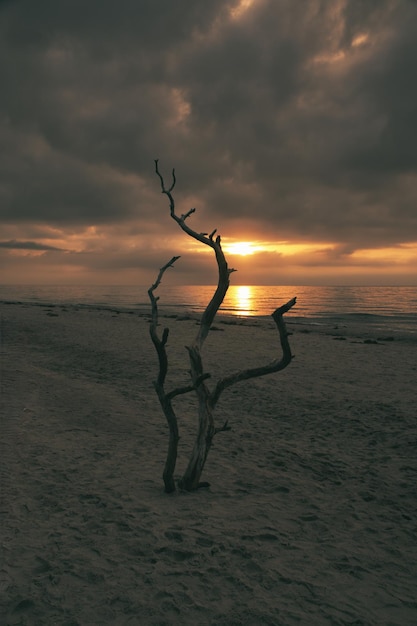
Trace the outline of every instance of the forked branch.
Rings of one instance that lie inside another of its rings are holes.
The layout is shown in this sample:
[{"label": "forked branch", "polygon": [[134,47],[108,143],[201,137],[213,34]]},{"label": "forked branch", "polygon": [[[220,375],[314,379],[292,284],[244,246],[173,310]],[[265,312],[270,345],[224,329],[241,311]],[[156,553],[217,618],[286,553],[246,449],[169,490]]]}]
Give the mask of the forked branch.
[{"label": "forked branch", "polygon": [[223,391],[235,383],[253,378],[262,376],[280,371],[289,365],[293,357],[288,339],[289,334],[287,331],[283,315],[287,312],[296,304],[296,297],[288,302],[275,310],[272,316],[277,326],[280,338],[280,341],[283,354],[281,359],[277,359],[264,366],[240,370],[219,380],[213,392],[210,397],[210,402],[213,409],[216,405]]},{"label": "forked branch", "polygon": [[204,343],[214,319],[223,301],[229,286],[229,275],[236,270],[229,268],[221,246],[221,238],[219,234],[215,239],[213,238],[218,229],[215,229],[208,235],[204,233],[199,233],[186,224],[187,218],[195,212],[195,208],[190,209],[188,212],[179,217],[175,212],[175,202],[172,192],[176,184],[175,169],[172,170],[172,182],[170,187],[166,188],[164,179],[159,170],[158,163],[158,159],[155,160],[155,170],[160,181],[162,193],[168,197],[170,206],[170,214],[184,232],[191,237],[210,247],[214,250],[218,269],[218,284],[214,294],[203,314],[195,344],[200,349]]},{"label": "forked branch", "polygon": [[283,356],[264,366],[240,370],[219,380],[212,393],[206,383],[210,375],[204,371],[201,350],[214,319],[228,290],[230,274],[236,270],[229,268],[221,245],[221,238],[216,229],[209,234],[196,231],[188,225],[187,220],[195,211],[194,207],[179,217],[175,211],[175,201],[172,193],[176,183],[175,170],[172,170],[172,184],[167,187],[158,167],[158,160],[155,160],[155,170],[160,181],[162,193],[168,196],[171,216],[186,234],[214,250],[218,271],[218,283],[212,298],[202,315],[198,332],[194,341],[187,348],[189,355],[191,384],[177,388],[167,393],[164,388],[168,365],[166,346],[169,330],[165,329],[160,339],[157,333],[158,315],[157,300],[153,292],[158,288],[165,271],[174,264],[179,257],[174,257],[160,269],[157,279],[148,292],[152,305],[152,320],[150,333],[159,357],[159,373],[155,387],[170,428],[170,442],[164,477],[166,491],[173,491],[175,487],[173,476],[177,451],[178,435],[177,419],[171,403],[175,397],[194,391],[198,400],[198,429],[194,447],[187,468],[178,485],[189,492],[201,486],[200,478],[213,438],[217,433],[230,430],[227,420],[221,427],[215,427],[213,413],[215,407],[223,391],[235,383],[249,379],[280,371],[290,363],[292,356],[285,324],[283,317],[296,303],[296,297],[274,311],[272,315],[278,329]]},{"label": "forked branch", "polygon": [[157,384],[163,386],[166,378],[168,366],[167,356],[165,348],[169,333],[169,329],[165,328],[161,339],[157,334],[158,318],[158,308],[157,303],[159,298],[154,295],[154,293],[160,284],[163,276],[166,270],[174,265],[174,264],[181,256],[175,256],[160,269],[159,273],[155,282],[148,290],[148,294],[151,301],[152,318],[150,328],[150,335],[158,355],[159,363],[159,374]]},{"label": "forked branch", "polygon": [[175,255],[171,260],[162,267],[155,282],[148,290],[148,294],[151,301],[152,311],[152,316],[150,326],[150,335],[158,356],[159,364],[159,373],[154,385],[160,404],[166,418],[169,429],[169,442],[167,456],[163,474],[163,478],[166,492],[171,494],[176,488],[174,478],[174,474],[176,463],[179,437],[177,417],[172,406],[172,398],[182,392],[179,388],[167,394],[164,386],[168,368],[168,359],[166,349],[166,345],[169,333],[169,328],[164,328],[161,339],[157,333],[158,321],[158,308],[157,303],[159,298],[154,293],[160,284],[165,271],[172,266],[180,257]]}]

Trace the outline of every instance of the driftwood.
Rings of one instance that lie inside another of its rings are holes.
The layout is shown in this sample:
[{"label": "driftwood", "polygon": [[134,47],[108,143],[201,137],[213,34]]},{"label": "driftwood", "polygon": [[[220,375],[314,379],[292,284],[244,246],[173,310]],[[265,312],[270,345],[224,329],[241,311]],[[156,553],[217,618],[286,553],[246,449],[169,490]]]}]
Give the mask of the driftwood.
[{"label": "driftwood", "polygon": [[235,383],[252,378],[280,371],[290,364],[292,356],[283,315],[295,305],[296,297],[275,310],[272,315],[278,329],[283,356],[264,366],[237,371],[217,381],[212,392],[205,381],[212,376],[204,370],[201,352],[216,314],[220,308],[229,286],[229,278],[234,269],[229,268],[221,245],[221,238],[216,229],[211,234],[199,233],[189,227],[186,221],[196,210],[192,209],[179,217],[175,212],[175,204],[172,192],[176,183],[175,170],[172,171],[172,184],[167,188],[158,167],[158,160],[155,160],[155,171],[160,180],[162,193],[168,196],[171,216],[186,234],[213,249],[218,267],[218,284],[211,300],[202,315],[198,332],[194,340],[187,348],[189,354],[191,383],[189,386],[179,387],[167,392],[165,386],[168,364],[166,345],[170,329],[164,328],[161,338],[157,333],[158,319],[158,298],[155,294],[164,274],[181,257],[175,256],[161,268],[155,282],[148,290],[152,308],[152,318],[150,326],[150,334],[158,356],[159,364],[159,373],[154,386],[169,427],[169,443],[163,478],[166,492],[173,492],[176,488],[174,477],[179,437],[178,422],[172,402],[176,396],[192,392],[196,393],[198,400],[198,430],[193,450],[184,474],[178,482],[179,488],[190,491],[208,483],[201,483],[200,479],[214,436],[220,432],[230,430],[227,422],[222,426],[216,428],[213,414],[217,403],[223,391]]}]

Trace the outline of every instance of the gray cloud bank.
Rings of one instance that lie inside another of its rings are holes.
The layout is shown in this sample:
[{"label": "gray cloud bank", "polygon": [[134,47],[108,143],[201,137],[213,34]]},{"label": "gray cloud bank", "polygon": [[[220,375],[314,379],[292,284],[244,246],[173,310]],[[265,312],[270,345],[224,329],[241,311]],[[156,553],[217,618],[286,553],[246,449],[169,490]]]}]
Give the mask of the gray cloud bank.
[{"label": "gray cloud bank", "polygon": [[[12,240],[19,247],[55,252],[72,245],[50,242],[53,237],[64,238],[94,226],[111,238],[112,229],[118,229],[113,243],[83,249],[85,267],[107,263],[91,260],[95,253],[105,255],[115,266],[144,267],[157,256],[158,239],[174,234],[152,165],[156,157],[167,176],[174,165],[178,179],[176,195],[180,212],[197,205],[196,223],[206,230],[218,227],[225,236],[334,244],[332,263],[360,249],[392,247],[417,242],[417,80],[417,3],[412,0],[291,0],[256,0],[244,3],[215,0],[132,0],[108,1],[7,0],[0,3],[0,144],[0,216],[4,251]],[[135,232],[143,238],[131,253],[123,249],[124,241],[135,239]]]},{"label": "gray cloud bank", "polygon": [[0,241],[0,248],[12,249],[31,250],[38,250],[42,251],[49,250],[61,250],[58,248],[44,244],[39,243],[31,241],[28,242],[24,241],[15,241]]}]

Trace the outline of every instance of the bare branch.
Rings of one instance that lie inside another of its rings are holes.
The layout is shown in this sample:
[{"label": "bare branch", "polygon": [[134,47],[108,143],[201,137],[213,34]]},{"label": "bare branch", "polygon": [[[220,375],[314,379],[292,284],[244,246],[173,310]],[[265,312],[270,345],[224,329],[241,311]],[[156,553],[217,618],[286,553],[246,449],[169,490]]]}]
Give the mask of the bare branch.
[{"label": "bare branch", "polygon": [[191,208],[187,213],[182,215],[180,219],[183,221],[185,221],[189,216],[193,214],[196,210],[195,208]]},{"label": "bare branch", "polygon": [[166,345],[169,333],[169,329],[165,328],[160,339],[157,332],[158,320],[158,310],[157,303],[159,298],[153,294],[158,287],[166,270],[174,265],[174,263],[181,257],[175,256],[160,269],[155,283],[149,288],[148,293],[151,302],[152,310],[152,317],[150,327],[150,335],[158,356],[159,364],[159,371],[157,379],[154,384],[157,395],[168,423],[170,435],[167,457],[163,474],[163,478],[165,486],[165,491],[169,493],[175,491],[175,484],[173,476],[176,464],[177,452],[179,438],[177,418],[172,406],[170,397],[165,392],[164,385],[168,369],[168,360],[166,350]]},{"label": "bare branch", "polygon": [[183,395],[196,390],[199,385],[205,380],[211,377],[210,373],[205,373],[196,380],[195,384],[177,388],[165,395],[170,400],[179,395]]},{"label": "bare branch", "polygon": [[283,352],[281,360],[276,359],[267,365],[238,371],[219,380],[210,398],[211,407],[214,408],[218,401],[224,389],[238,382],[252,378],[258,377],[277,372],[287,367],[293,357],[288,340],[289,333],[287,332],[285,323],[283,317],[284,313],[288,312],[296,303],[296,297],[275,310],[272,316],[277,326],[280,338],[281,347]]},{"label": "bare branch", "polygon": [[152,318],[150,326],[150,335],[158,355],[159,363],[159,374],[157,384],[163,385],[167,374],[168,364],[165,346],[168,338],[169,330],[168,328],[164,329],[162,339],[159,338],[157,333],[158,319],[158,308],[157,303],[159,298],[154,295],[154,292],[158,287],[166,270],[174,265],[174,263],[181,257],[177,256],[173,256],[170,261],[160,268],[159,273],[155,282],[148,290],[148,294],[151,302],[152,310]]},{"label": "bare branch", "polygon": [[175,212],[175,202],[171,192],[174,186],[174,184],[168,189],[166,189],[163,177],[159,170],[157,158],[155,161],[155,170],[160,180],[161,184],[162,193],[168,196],[170,207],[170,214],[184,232],[193,238],[210,247],[214,250],[218,269],[218,284],[215,292],[202,317],[198,335],[195,343],[201,348],[207,336],[215,316],[223,301],[229,286],[229,277],[233,270],[229,270],[221,245],[221,239],[219,235],[214,239],[217,229],[213,230],[207,238],[206,233],[199,233],[187,225],[185,221],[196,209],[192,209],[180,217]]},{"label": "bare branch", "polygon": [[172,183],[169,189],[167,190],[166,190],[163,178],[159,171],[158,165],[159,161],[159,159],[154,159],[155,165],[155,170],[160,180],[162,193],[170,193],[174,188],[176,183],[175,168],[173,168],[172,173]]},{"label": "bare branch", "polygon": [[228,426],[228,420],[226,420],[226,421],[222,427],[216,428],[215,427],[214,435],[219,433],[220,432],[230,431],[232,427]]},{"label": "bare branch", "polygon": [[179,439],[176,416],[172,406],[172,401],[175,397],[195,391],[198,402],[198,432],[189,462],[182,478],[178,483],[180,487],[189,491],[205,484],[199,481],[214,436],[218,433],[231,430],[227,421],[220,427],[215,427],[213,411],[223,391],[235,383],[282,370],[291,362],[292,356],[285,324],[283,317],[296,303],[296,297],[275,310],[272,316],[278,329],[282,351],[282,357],[260,367],[244,369],[224,377],[218,381],[212,393],[205,381],[211,376],[204,371],[201,350],[215,317],[228,290],[230,274],[237,270],[229,268],[221,244],[221,237],[215,228],[210,234],[196,231],[185,222],[195,211],[194,207],[179,217],[175,211],[175,202],[172,192],[176,183],[175,170],[172,171],[172,185],[167,188],[158,166],[158,160],[155,160],[155,169],[160,181],[162,193],[168,197],[171,216],[186,234],[213,249],[218,269],[218,284],[212,297],[202,315],[198,332],[194,341],[187,348],[189,355],[191,384],[176,388],[168,393],[163,390],[168,366],[166,347],[169,331],[165,328],[160,339],[157,333],[158,315],[157,300],[154,293],[160,283],[164,272],[175,263],[179,257],[174,257],[160,269],[157,279],[148,291],[152,306],[152,320],[150,332],[159,357],[159,376],[154,385],[170,428],[170,438],[168,454],[164,472],[165,491],[173,491],[175,487],[173,476]]},{"label": "bare branch", "polygon": [[[160,269],[157,279],[153,285],[149,288],[148,293],[151,297],[151,291],[153,295],[153,293],[158,287],[161,282],[163,275],[167,269],[173,266],[176,261],[181,257],[179,256],[175,256],[167,263],[161,268]],[[156,298],[157,301],[160,298]]]},{"label": "bare branch", "polygon": [[172,183],[168,191],[171,192],[174,188],[176,183],[175,168],[173,168],[172,171]]},{"label": "bare branch", "polygon": [[190,385],[186,386],[177,388],[166,394],[167,399],[171,400],[177,396],[182,395],[195,391],[195,386],[193,385]]}]

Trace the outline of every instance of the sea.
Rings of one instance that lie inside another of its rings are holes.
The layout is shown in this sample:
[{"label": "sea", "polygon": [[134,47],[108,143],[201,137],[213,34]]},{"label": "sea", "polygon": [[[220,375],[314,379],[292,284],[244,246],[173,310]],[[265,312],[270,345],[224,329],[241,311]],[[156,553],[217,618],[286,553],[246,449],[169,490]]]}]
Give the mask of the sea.
[{"label": "sea", "polygon": [[[287,315],[287,319],[308,321],[319,324],[325,321],[339,323],[357,322],[379,328],[383,331],[402,331],[417,337],[417,286],[261,286],[231,285],[219,311],[219,315],[243,318],[268,316],[278,307],[292,298],[297,297],[297,304]],[[135,310],[142,314],[150,313],[150,303],[147,291],[148,286],[122,285],[103,286],[37,285],[0,285],[0,301],[63,305],[72,305]],[[161,283],[157,293],[160,313],[183,315],[202,313],[214,293],[214,286],[168,286]]]}]

